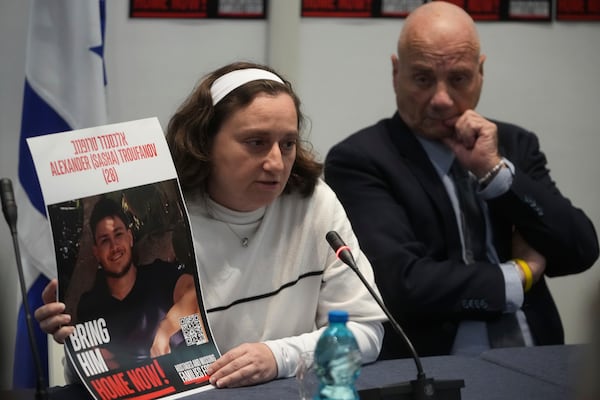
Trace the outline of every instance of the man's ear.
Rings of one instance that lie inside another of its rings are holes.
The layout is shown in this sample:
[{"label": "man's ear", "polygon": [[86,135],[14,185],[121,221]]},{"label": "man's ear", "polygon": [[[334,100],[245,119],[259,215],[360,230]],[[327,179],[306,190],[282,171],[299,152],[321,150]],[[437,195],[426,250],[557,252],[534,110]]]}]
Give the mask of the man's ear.
[{"label": "man's ear", "polygon": [[483,54],[481,54],[479,60],[479,72],[482,77],[484,76],[484,63],[486,59],[486,56]]},{"label": "man's ear", "polygon": [[392,70],[393,86],[395,92],[397,87],[397,79],[399,64],[399,60],[397,55],[396,54],[392,54],[390,58],[391,60],[392,66]]}]

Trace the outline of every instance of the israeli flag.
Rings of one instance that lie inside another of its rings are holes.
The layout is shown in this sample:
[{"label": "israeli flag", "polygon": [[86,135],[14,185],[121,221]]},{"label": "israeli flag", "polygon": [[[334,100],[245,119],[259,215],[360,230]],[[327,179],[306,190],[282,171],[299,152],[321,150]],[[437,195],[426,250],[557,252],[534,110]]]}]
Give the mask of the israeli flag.
[{"label": "israeli flag", "polygon": [[[105,0],[33,0],[30,10],[26,57],[25,83],[19,154],[19,183],[16,196],[19,201],[19,214],[17,227],[29,305],[32,311],[42,304],[41,292],[50,278],[56,277],[56,259],[40,187],[26,139],[35,136],[102,125],[107,123],[103,53],[105,18]],[[36,388],[36,370],[29,343],[25,315],[21,304],[17,325],[13,377],[13,388]],[[34,321],[38,346],[48,382],[48,348],[47,337]]]}]

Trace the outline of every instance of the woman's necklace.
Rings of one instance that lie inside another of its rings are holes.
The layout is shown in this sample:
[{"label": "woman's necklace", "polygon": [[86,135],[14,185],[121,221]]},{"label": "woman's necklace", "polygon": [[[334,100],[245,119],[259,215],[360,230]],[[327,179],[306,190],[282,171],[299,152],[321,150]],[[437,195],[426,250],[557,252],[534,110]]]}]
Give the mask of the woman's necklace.
[{"label": "woman's necklace", "polygon": [[[206,198],[206,209],[208,213],[211,218],[222,223],[226,225],[229,230],[237,237],[240,242],[240,244],[243,248],[247,248],[250,244],[251,236],[247,234],[245,235],[239,233],[226,219],[229,218],[224,214],[228,213],[224,210],[220,210],[222,206],[212,203],[212,200]],[[251,223],[254,225],[254,229],[249,227],[241,231],[243,232],[252,234],[258,229],[258,225],[264,214],[264,210],[257,216],[256,224]]]},{"label": "woman's necklace", "polygon": [[223,222],[229,229],[240,241],[240,243],[242,247],[247,248],[249,244],[250,239],[246,236],[242,236],[236,232],[230,224],[224,221],[220,221]]}]

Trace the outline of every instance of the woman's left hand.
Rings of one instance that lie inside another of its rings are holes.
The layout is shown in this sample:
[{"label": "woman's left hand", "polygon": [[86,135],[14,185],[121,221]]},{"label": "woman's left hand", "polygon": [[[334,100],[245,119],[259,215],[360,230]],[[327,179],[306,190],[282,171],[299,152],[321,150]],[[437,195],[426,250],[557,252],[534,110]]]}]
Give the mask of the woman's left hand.
[{"label": "woman's left hand", "polygon": [[210,377],[210,383],[219,388],[228,387],[236,387],[247,386],[269,381],[277,377],[277,367],[275,358],[270,349],[265,343],[245,343],[232,349],[224,354],[211,365],[208,370]]}]

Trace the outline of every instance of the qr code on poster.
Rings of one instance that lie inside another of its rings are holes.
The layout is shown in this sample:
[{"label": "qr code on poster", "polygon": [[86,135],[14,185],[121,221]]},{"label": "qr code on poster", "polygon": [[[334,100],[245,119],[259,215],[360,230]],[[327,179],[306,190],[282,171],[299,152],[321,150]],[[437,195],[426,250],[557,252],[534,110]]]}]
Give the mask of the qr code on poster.
[{"label": "qr code on poster", "polygon": [[180,320],[180,324],[183,335],[187,346],[198,345],[208,342],[206,336],[201,319],[200,319],[198,314],[194,314],[189,316],[183,317]]}]

